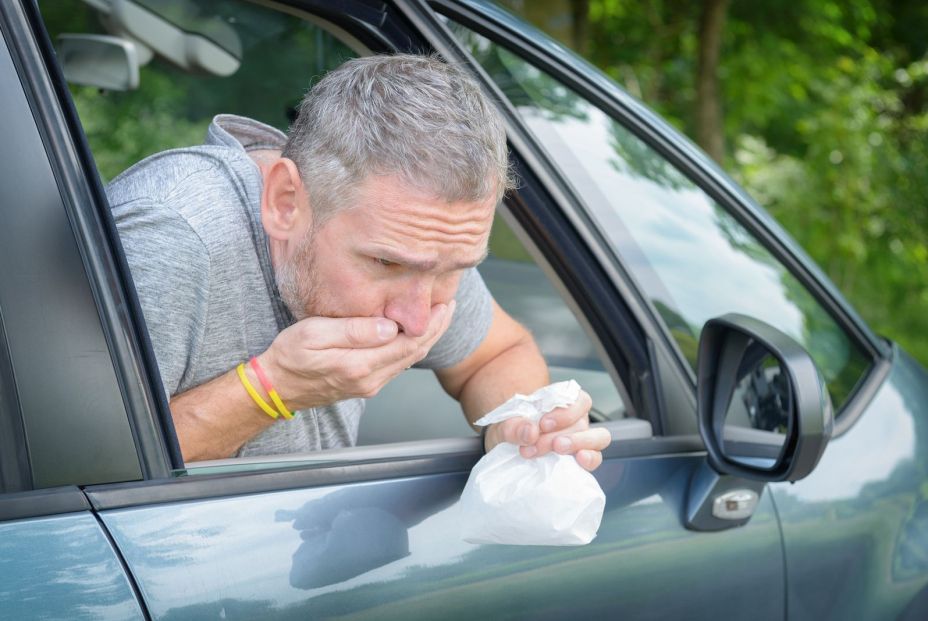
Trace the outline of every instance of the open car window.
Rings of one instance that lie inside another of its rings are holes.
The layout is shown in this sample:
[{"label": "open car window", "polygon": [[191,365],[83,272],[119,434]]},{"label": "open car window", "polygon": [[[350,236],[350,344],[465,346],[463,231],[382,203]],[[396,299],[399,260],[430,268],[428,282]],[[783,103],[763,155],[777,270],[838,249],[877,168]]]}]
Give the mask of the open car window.
[{"label": "open car window", "polygon": [[[246,116],[285,131],[294,118],[296,108],[306,90],[325,73],[350,58],[367,53],[351,36],[324,23],[248,2],[122,1],[118,12],[105,0],[75,0],[42,4],[41,8],[101,177],[105,183],[149,155],[171,148],[202,144],[212,117],[223,112]],[[576,379],[593,398],[592,421],[599,422],[622,420],[628,411],[609,367],[573,305],[534,250],[530,252],[500,213],[491,232],[490,256],[480,267],[481,274],[498,303],[533,333],[551,369],[552,381]],[[369,402],[359,428],[358,445],[395,445],[382,455],[403,455],[447,446],[440,441],[475,437],[458,404],[444,393],[431,371],[413,369],[401,375]],[[367,454],[360,448],[319,451],[296,461],[350,461],[364,459]],[[200,467],[199,471],[260,467],[281,461],[256,457],[246,460],[228,460]],[[134,49],[127,61],[121,55],[126,48]],[[99,47],[101,42],[115,45],[117,49]],[[423,448],[422,441],[437,442]]]},{"label": "open car window", "polygon": [[[621,420],[627,416],[626,406],[593,340],[565,299],[570,299],[559,292],[555,282],[526,249],[502,214],[497,214],[491,234],[489,257],[477,268],[499,305],[531,332],[548,364],[552,382],[574,379],[591,395],[593,402],[590,417],[593,422]],[[368,405],[360,427],[359,444],[374,444],[455,436],[474,436],[460,411],[459,405],[444,393],[431,371],[411,369],[386,386]]]}]

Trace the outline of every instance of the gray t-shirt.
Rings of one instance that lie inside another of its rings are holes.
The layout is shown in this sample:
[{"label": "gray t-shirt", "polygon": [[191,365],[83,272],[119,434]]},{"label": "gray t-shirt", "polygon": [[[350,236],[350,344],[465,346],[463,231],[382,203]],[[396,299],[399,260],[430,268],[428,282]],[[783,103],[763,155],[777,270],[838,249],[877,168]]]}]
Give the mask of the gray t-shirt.
[{"label": "gray t-shirt", "polygon": [[[260,219],[262,176],[247,151],[281,148],[286,137],[282,132],[253,120],[232,115],[218,115],[209,127],[205,145],[166,151],[145,159],[115,178],[106,189],[145,317],[167,395],[173,397],[224,373],[267,349],[277,334],[294,321],[277,292],[265,234]],[[350,399],[327,406],[300,411],[289,422],[282,419],[243,446],[238,456],[281,454],[355,445],[364,403],[363,399]],[[418,366],[433,369],[449,367],[465,359],[485,339],[492,317],[491,297],[476,269],[466,271],[456,296],[457,308],[450,328]]]}]

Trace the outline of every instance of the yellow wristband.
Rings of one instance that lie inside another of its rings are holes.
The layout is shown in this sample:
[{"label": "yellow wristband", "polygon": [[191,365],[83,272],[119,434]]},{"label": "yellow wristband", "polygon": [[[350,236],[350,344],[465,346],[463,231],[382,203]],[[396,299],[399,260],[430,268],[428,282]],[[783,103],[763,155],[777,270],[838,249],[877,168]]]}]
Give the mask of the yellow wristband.
[{"label": "yellow wristband", "polygon": [[245,389],[249,395],[258,406],[273,419],[277,419],[279,414],[263,399],[249,381],[245,373],[245,366],[242,362],[236,369],[238,375]]},{"label": "yellow wristband", "polygon": [[278,412],[286,419],[292,419],[293,415],[286,407],[280,398],[276,390],[272,389],[269,392],[269,396],[271,397],[272,401],[277,408]]}]

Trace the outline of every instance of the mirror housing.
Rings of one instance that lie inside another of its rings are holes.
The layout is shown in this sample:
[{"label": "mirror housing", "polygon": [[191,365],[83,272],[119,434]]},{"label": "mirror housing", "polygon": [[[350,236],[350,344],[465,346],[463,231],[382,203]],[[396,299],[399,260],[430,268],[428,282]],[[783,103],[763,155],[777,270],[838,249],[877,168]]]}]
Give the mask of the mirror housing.
[{"label": "mirror housing", "polygon": [[[718,473],[759,481],[797,481],[809,475],[820,459],[833,432],[833,408],[824,382],[809,354],[793,339],[765,323],[744,315],[730,314],[707,321],[703,329],[699,346],[697,369],[697,405],[699,429],[708,454],[709,465]],[[756,362],[765,356],[777,362],[776,374],[781,393],[777,400],[783,422],[779,434],[759,430],[726,428],[725,422],[738,385],[748,372],[757,372]],[[726,442],[751,443],[753,434],[757,441],[765,435],[777,438],[775,449],[764,456],[769,466],[734,457],[726,448]]]},{"label": "mirror housing", "polygon": [[105,90],[116,91],[135,90],[139,85],[139,62],[136,48],[133,43],[119,37],[104,35],[78,34],[60,34],[57,40],[56,51],[65,79],[70,83],[92,86]]},{"label": "mirror housing", "polygon": [[243,44],[236,29],[220,17],[202,13],[203,9],[196,0],[163,0],[159,2],[132,0],[83,0],[100,13],[102,24],[111,34],[134,42],[140,49],[141,64],[145,64],[155,54],[188,72],[224,77],[232,75],[239,69],[243,55]]}]

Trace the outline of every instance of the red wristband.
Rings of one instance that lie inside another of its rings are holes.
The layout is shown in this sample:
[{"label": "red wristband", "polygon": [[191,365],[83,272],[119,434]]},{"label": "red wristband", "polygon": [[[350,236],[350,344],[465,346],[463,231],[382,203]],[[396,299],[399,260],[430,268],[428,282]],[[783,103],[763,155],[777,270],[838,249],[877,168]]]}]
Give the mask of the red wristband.
[{"label": "red wristband", "polygon": [[268,394],[279,412],[284,418],[289,419],[294,416],[286,407],[266,375],[258,362],[256,357],[252,357],[249,362],[251,367],[254,371],[262,386]]}]

